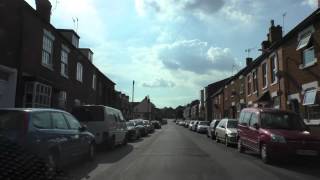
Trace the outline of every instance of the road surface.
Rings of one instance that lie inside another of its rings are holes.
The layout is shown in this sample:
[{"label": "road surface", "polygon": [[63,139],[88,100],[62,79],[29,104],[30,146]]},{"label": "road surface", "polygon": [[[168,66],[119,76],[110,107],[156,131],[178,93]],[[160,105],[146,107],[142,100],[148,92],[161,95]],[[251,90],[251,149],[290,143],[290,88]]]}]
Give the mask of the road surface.
[{"label": "road surface", "polygon": [[124,147],[120,147],[112,151],[106,152],[98,152],[96,159],[92,162],[80,162],[72,165],[67,169],[67,173],[74,179],[111,180],[213,180],[215,179],[220,180],[224,179],[231,180],[251,179],[256,180],[275,180],[279,179],[290,180],[295,180],[320,179],[320,162],[309,159],[305,159],[285,161],[274,165],[267,165],[263,164],[256,154],[248,152],[244,155],[237,152],[236,148],[228,147],[222,144],[218,144],[204,135],[193,132],[183,127],[177,125],[169,121],[169,124],[158,130],[153,134],[137,142],[130,143]]}]

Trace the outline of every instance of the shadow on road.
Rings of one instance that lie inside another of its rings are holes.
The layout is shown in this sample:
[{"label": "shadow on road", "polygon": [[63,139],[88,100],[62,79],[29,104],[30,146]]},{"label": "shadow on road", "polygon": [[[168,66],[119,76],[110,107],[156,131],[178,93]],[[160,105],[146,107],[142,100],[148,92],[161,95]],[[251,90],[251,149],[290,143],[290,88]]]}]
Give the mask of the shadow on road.
[{"label": "shadow on road", "polygon": [[90,172],[97,168],[100,165],[105,165],[114,163],[120,160],[126,156],[133,150],[133,146],[129,144],[128,145],[116,148],[114,150],[97,152],[96,156],[94,160],[90,162],[90,161],[80,161],[70,165],[65,169],[66,173],[69,177],[70,179],[75,180],[86,179],[90,178]]},{"label": "shadow on road", "polygon": [[[320,178],[320,158],[308,157],[300,157],[294,156],[292,157],[288,157],[281,159],[277,159],[270,165],[273,167],[275,167],[285,169],[290,171],[294,171],[300,173]],[[257,153],[250,151],[246,151],[246,155],[251,156],[255,158],[260,159],[260,155]]]}]

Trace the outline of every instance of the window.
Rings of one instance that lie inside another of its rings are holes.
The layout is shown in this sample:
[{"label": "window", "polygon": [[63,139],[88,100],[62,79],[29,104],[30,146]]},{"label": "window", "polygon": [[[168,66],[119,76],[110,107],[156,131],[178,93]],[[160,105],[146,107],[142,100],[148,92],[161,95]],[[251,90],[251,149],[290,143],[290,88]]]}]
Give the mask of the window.
[{"label": "window", "polygon": [[276,78],[277,68],[277,60],[276,56],[272,56],[270,61],[271,71],[271,80],[272,84],[277,82],[277,76]]},{"label": "window", "polygon": [[251,93],[251,75],[249,74],[247,78],[248,83],[247,84],[247,92],[248,90],[247,94],[250,95]]},{"label": "window", "polygon": [[253,91],[255,94],[258,90],[258,83],[257,74],[257,70],[258,69],[254,70],[252,74],[253,78]]},{"label": "window", "polygon": [[262,80],[263,84],[263,88],[266,88],[268,84],[267,73],[267,63],[263,63],[265,64],[262,64],[262,77],[263,75]]},{"label": "window", "polygon": [[305,67],[311,65],[312,65],[316,62],[314,48],[313,46],[309,47],[307,49],[303,50],[303,66]]},{"label": "window", "polygon": [[52,62],[53,46],[54,37],[49,31],[45,30],[44,31],[43,39],[42,54],[42,65],[46,66],[47,67],[52,68]]},{"label": "window", "polygon": [[0,109],[0,129],[12,130],[17,131],[22,130],[24,127],[24,121],[20,121],[24,118],[25,118],[25,114],[23,111],[7,110],[2,109],[1,111]]},{"label": "window", "polygon": [[241,81],[239,94],[243,94],[245,90],[244,83],[242,82]]},{"label": "window", "polygon": [[68,114],[64,114],[65,117],[69,123],[71,129],[78,130],[81,126],[79,122],[77,121],[79,120],[77,120],[72,116]]},{"label": "window", "polygon": [[95,91],[96,89],[96,83],[97,79],[96,78],[96,74],[93,74],[92,85],[92,87]]},{"label": "window", "polygon": [[280,96],[277,96],[273,98],[273,107],[276,109],[280,109]]},{"label": "window", "polygon": [[69,129],[65,118],[64,117],[62,113],[58,112],[54,112],[52,113],[51,113],[54,126],[55,129]]},{"label": "window", "polygon": [[297,50],[300,50],[306,47],[307,47],[311,40],[312,34],[313,33],[309,32],[304,34],[300,37],[300,39],[298,45]]},{"label": "window", "polygon": [[50,107],[51,105],[51,99],[52,87],[38,82],[27,82],[25,85],[24,103],[24,107]]},{"label": "window", "polygon": [[68,77],[68,56],[69,52],[70,52],[68,48],[64,46],[62,46],[61,55],[61,75],[65,77]]},{"label": "window", "polygon": [[77,65],[77,70],[76,79],[81,82],[83,81],[83,68],[82,64],[78,62]]},{"label": "window", "polygon": [[252,113],[252,115],[250,119],[249,124],[250,127],[254,127],[254,124],[258,124],[258,117],[256,113]]},{"label": "window", "polygon": [[64,108],[66,107],[67,101],[67,95],[66,91],[60,91],[59,94],[59,98],[58,99],[59,103],[59,107]]},{"label": "window", "polygon": [[239,124],[240,122],[240,124],[245,126],[249,124],[249,121],[251,117],[252,113],[248,112],[241,112],[240,117]]},{"label": "window", "polygon": [[42,129],[51,129],[52,127],[51,119],[50,117],[50,113],[48,112],[40,112],[38,113],[32,113],[32,117],[31,117],[33,125],[37,128]]},{"label": "window", "polygon": [[304,95],[303,105],[305,106],[306,105],[311,105],[315,104],[316,97],[317,91],[317,89],[312,89],[307,91],[306,91]]}]

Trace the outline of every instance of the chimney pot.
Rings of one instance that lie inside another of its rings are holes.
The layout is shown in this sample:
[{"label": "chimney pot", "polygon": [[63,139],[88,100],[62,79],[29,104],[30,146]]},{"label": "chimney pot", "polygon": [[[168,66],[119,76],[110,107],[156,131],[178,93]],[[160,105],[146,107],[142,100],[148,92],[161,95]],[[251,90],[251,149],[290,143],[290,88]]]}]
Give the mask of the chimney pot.
[{"label": "chimney pot", "polygon": [[248,66],[252,63],[253,59],[249,57],[247,57],[246,60],[246,66]]},{"label": "chimney pot", "polygon": [[274,27],[274,20],[272,18],[271,23],[271,27]]}]

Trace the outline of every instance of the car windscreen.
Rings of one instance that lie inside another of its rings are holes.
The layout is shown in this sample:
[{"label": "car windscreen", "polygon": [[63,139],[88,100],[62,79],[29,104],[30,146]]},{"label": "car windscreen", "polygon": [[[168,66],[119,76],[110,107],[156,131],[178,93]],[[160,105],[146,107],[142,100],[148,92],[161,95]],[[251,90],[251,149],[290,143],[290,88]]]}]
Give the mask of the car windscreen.
[{"label": "car windscreen", "polygon": [[136,121],[136,125],[144,125],[142,121]]},{"label": "car windscreen", "polygon": [[295,114],[291,113],[261,113],[261,126],[262,128],[271,129],[277,129],[296,130],[305,130],[307,129],[306,126],[299,116]]},{"label": "car windscreen", "polygon": [[99,106],[87,106],[85,107],[79,107],[75,108],[72,110],[72,114],[81,122],[85,122],[100,121],[104,121],[104,108]]},{"label": "car windscreen", "polygon": [[199,122],[199,125],[209,125],[209,122],[205,121],[201,122]]},{"label": "car windscreen", "polygon": [[238,122],[236,121],[228,121],[227,123],[227,127],[230,128],[237,128],[237,126]]},{"label": "car windscreen", "polygon": [[17,130],[19,131],[23,129],[24,125],[24,113],[20,111],[14,111],[4,110],[0,110],[0,131],[8,131],[6,130],[13,131]]}]

